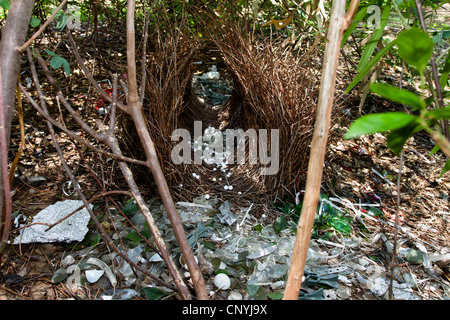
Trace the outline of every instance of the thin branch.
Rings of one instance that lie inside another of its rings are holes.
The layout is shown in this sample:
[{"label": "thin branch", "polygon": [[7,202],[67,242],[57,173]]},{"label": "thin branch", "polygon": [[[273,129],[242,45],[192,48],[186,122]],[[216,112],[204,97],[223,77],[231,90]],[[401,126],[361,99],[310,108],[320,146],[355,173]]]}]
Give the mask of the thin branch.
[{"label": "thin branch", "polygon": [[65,170],[73,184],[76,191],[79,197],[88,211],[97,229],[100,233],[107,246],[112,248],[117,254],[130,264],[130,266],[144,273],[149,276],[154,280],[163,285],[176,291],[176,288],[150,273],[144,268],[139,267],[139,266],[128,258],[127,254],[120,250],[116,247],[113,241],[107,234],[101,224],[92,210],[89,205],[89,203],[80,189],[78,184],[71,170],[68,166],[65,160],[61,149],[52,126],[50,122],[46,122],[50,131],[55,147],[61,160],[63,166]]},{"label": "thin branch", "polygon": [[135,19],[135,0],[131,0],[127,2],[127,16],[126,23],[127,45],[127,66],[128,82],[128,86],[127,103],[129,107],[134,102],[139,100],[139,97],[137,89],[138,87],[137,83],[135,53],[135,25],[134,27]]},{"label": "thin branch", "polygon": [[61,91],[54,78],[50,74],[50,72],[44,60],[40,54],[39,50],[35,50],[35,55],[37,60],[39,64],[43,70],[50,84],[54,87],[57,92],[57,94],[66,109],[71,115],[74,119],[81,127],[85,131],[94,138],[101,142],[105,142],[105,136],[101,132],[97,132],[92,129],[89,125],[80,118],[78,114],[71,106],[66,100],[64,95]]},{"label": "thin branch", "polygon": [[96,147],[77,135],[75,132],[69,130],[60,123],[54,119],[39,106],[33,99],[22,85],[18,84],[19,88],[26,98],[30,103],[43,117],[53,125],[59,129],[64,132],[70,137],[80,143],[84,145],[88,148],[94,151],[105,155],[109,157],[117,160],[131,163],[148,167],[151,166],[147,162],[127,157],[123,156],[119,156]]},{"label": "thin branch", "polygon": [[[132,195],[136,200],[141,210],[144,215],[157,244],[163,258],[167,265],[180,293],[184,299],[190,299],[190,294],[179,273],[173,261],[157,228],[152,216],[135,183],[130,170],[125,162],[119,162],[119,165],[126,180],[132,191]],[[117,157],[122,157],[118,142],[114,135],[115,120],[115,116],[110,117],[110,125],[108,131],[104,131],[101,127],[99,132],[94,132],[78,115],[71,107],[66,100],[64,96],[58,88],[55,80],[51,76],[42,58],[37,52],[36,56],[50,83],[58,91],[58,95],[66,108],[83,128],[92,136],[98,140],[102,141],[109,146]],[[63,155],[60,151],[59,145],[54,136],[54,131],[52,126],[52,122],[57,122],[53,120],[47,122],[57,149],[64,167],[71,180],[89,212],[91,212],[85,199],[63,157]],[[40,93],[42,106],[42,113],[48,115],[46,106],[37,76],[34,69],[33,74],[38,92]],[[115,104],[117,99],[117,74],[113,78],[113,104]],[[30,62],[32,64],[31,50],[28,50]],[[104,229],[97,222],[95,227]],[[99,230],[103,237],[104,231]],[[35,108],[40,108],[34,105]]]},{"label": "thin branch", "polygon": [[[437,94],[437,107],[442,108],[444,107],[443,96],[442,88],[439,79],[436,63],[434,56],[432,56],[430,60],[432,74]],[[420,0],[414,0],[419,18],[420,24],[424,32],[428,33],[423,14],[422,9],[422,4]],[[450,135],[449,124],[447,120],[444,120],[444,134],[447,139],[450,139]],[[430,82],[430,84],[430,90],[434,90]]]},{"label": "thin branch", "polygon": [[[3,92],[3,88],[0,88],[0,151],[2,155],[1,160],[0,166],[2,167],[2,175],[0,178],[2,181],[4,193],[4,207],[0,209],[2,212],[2,217],[1,222],[4,223],[2,227],[3,232],[1,236],[0,249],[0,253],[3,252],[4,247],[6,246],[9,235],[11,223],[11,196],[8,172],[7,141],[5,111],[5,107]],[[2,75],[2,65],[0,62],[0,84],[3,84]]]},{"label": "thin branch", "polygon": [[[88,79],[94,87],[98,93],[102,96],[102,98],[110,103],[112,102],[112,98],[109,94],[105,92],[101,86],[96,82],[91,73],[84,63],[79,54],[77,49],[76,44],[70,31],[68,33],[68,38],[73,50],[73,53],[78,63],[84,74]],[[128,112],[127,109],[126,105],[125,105],[119,101],[118,100],[117,105],[122,111]]]},{"label": "thin branch", "polygon": [[150,14],[154,7],[158,1],[159,0],[155,0],[149,9],[145,19],[144,36],[143,43],[142,62],[141,73],[142,71],[141,79],[140,102],[143,103],[145,95],[146,79],[147,72],[146,67],[146,52],[148,36],[148,28],[150,16]]},{"label": "thin branch", "polygon": [[346,22],[345,10],[346,0],[335,0],[332,5],[332,10],[326,42],[319,93],[316,120],[311,147],[303,206],[298,224],[296,239],[292,255],[292,259],[283,300],[297,300],[300,291],[306,260],[307,252],[310,240],[319,198],[323,170],[323,166],[331,116],[332,106],[334,95],[336,74],[340,45]]},{"label": "thin branch", "polygon": [[17,49],[19,53],[24,53],[25,51],[31,44],[45,29],[50,23],[56,15],[63,7],[67,2],[69,0],[63,0],[60,5],[56,8],[52,14],[41,27],[30,39],[19,48]]},{"label": "thin branch", "polygon": [[174,203],[157,155],[154,144],[149,132],[147,124],[142,112],[142,103],[139,99],[137,91],[135,52],[134,14],[135,10],[135,0],[129,0],[127,3],[127,54],[128,80],[127,109],[133,120],[137,132],[144,149],[147,160],[151,166],[151,170],[164,205],[168,214],[169,219],[181,251],[188,267],[197,296],[198,300],[209,300],[203,277],[187,239],[183,224]]}]

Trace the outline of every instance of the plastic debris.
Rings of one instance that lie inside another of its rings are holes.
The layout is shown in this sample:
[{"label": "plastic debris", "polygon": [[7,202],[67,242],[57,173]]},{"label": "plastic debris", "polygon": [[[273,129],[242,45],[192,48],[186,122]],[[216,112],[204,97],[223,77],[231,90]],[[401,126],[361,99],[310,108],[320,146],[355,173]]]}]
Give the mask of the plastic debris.
[{"label": "plastic debris", "polygon": [[48,180],[46,179],[48,178],[41,176],[30,176],[32,177],[27,177],[27,183],[32,186],[37,187],[41,185]]},{"label": "plastic debris", "polygon": [[117,289],[111,288],[113,289],[106,290],[106,292],[101,295],[102,299],[105,300],[129,300],[135,297],[135,296],[139,296],[139,294],[136,290],[132,289]]},{"label": "plastic debris", "polygon": [[104,270],[99,270],[93,269],[95,270],[86,270],[85,274],[86,278],[86,279],[89,283],[93,283],[97,282],[104,273]]},{"label": "plastic debris", "polygon": [[31,225],[23,229],[19,236],[14,239],[14,244],[37,243],[65,242],[82,241],[88,231],[88,227],[87,226],[90,219],[90,215],[86,208],[84,208],[73,214],[71,216],[57,224],[54,227],[47,231],[50,225],[59,221],[78,209],[83,206],[83,202],[78,200],[66,200],[64,201],[60,201],[42,210],[34,217]]},{"label": "plastic debris", "polygon": [[117,283],[116,277],[107,264],[99,259],[91,257],[86,262],[86,263],[96,265],[96,266],[101,268],[102,269],[109,280],[112,286],[114,287]]},{"label": "plastic debris", "polygon": [[220,212],[217,216],[219,219],[221,223],[227,223],[228,225],[232,225],[236,220],[235,216],[233,214],[230,209],[230,205],[228,201],[225,201],[219,208]]},{"label": "plastic debris", "polygon": [[[139,245],[134,248],[127,251],[127,255],[130,261],[136,263],[140,257],[144,249],[141,245]],[[123,276],[128,277],[132,275],[133,275],[133,271],[129,263],[125,261],[121,257],[117,257],[117,261],[123,266],[119,269],[119,271]]]}]

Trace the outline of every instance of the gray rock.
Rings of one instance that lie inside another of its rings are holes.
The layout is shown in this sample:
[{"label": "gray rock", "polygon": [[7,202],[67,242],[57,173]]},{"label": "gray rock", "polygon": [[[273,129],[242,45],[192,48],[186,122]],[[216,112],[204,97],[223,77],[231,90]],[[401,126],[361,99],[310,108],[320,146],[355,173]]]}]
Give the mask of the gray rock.
[{"label": "gray rock", "polygon": [[[88,227],[87,226],[90,219],[90,215],[86,208],[82,209],[47,231],[49,225],[37,224],[24,228],[19,236],[14,240],[14,244],[64,242],[82,241],[88,231]],[[33,219],[32,223],[39,223],[52,224],[65,217],[83,205],[83,202],[78,200],[67,200],[57,202],[40,211]]]}]

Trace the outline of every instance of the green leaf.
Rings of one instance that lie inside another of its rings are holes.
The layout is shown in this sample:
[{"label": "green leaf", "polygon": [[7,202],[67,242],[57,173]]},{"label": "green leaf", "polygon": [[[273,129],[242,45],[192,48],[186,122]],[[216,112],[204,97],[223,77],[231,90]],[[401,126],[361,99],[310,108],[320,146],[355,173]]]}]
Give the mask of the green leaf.
[{"label": "green leaf", "polygon": [[450,70],[450,50],[446,58],[444,66],[441,72],[440,83],[442,88],[444,88],[446,87],[449,76]]},{"label": "green leaf", "polygon": [[345,90],[345,93],[347,93],[362,80],[367,73],[377,64],[380,60],[390,49],[396,42],[397,39],[394,40],[388,44],[374,56],[370,62],[368,62],[366,66],[364,66],[358,74]]},{"label": "green leaf", "polygon": [[272,300],[281,300],[283,298],[284,294],[280,292],[270,292],[272,293],[268,293],[267,296]]},{"label": "green leaf", "polygon": [[56,270],[51,279],[52,283],[58,283],[66,279],[67,275],[67,271],[66,268],[58,268],[60,269]]},{"label": "green leaf", "polygon": [[263,287],[260,287],[257,292],[253,295],[253,298],[256,300],[267,300],[267,296],[266,292]]},{"label": "green leaf", "polygon": [[443,168],[440,175],[440,178],[446,173],[450,170],[450,159],[448,159]]},{"label": "green leaf", "polygon": [[154,287],[146,287],[143,289],[146,299],[149,300],[158,300],[163,297],[167,295],[168,293],[158,288]]},{"label": "green leaf", "polygon": [[420,110],[426,107],[425,101],[415,94],[407,90],[401,89],[393,86],[382,84],[374,84],[376,83],[370,85],[371,91],[378,94],[387,99],[407,105]]},{"label": "green leaf", "polygon": [[413,28],[401,32],[397,37],[397,45],[399,56],[409,64],[415,66],[417,70],[421,73],[423,73],[423,71],[431,57],[433,52],[433,48],[434,44],[431,38],[423,31],[417,28]]},{"label": "green leaf", "polygon": [[425,116],[430,118],[434,120],[445,119],[450,119],[450,107],[444,107],[446,108],[441,108],[430,110],[425,113]]},{"label": "green leaf", "polygon": [[34,16],[33,16],[30,21],[30,26],[34,28],[35,27],[39,26],[41,22],[42,21],[38,18]]},{"label": "green leaf", "polygon": [[133,197],[126,202],[122,211],[126,216],[132,216],[136,214],[140,209],[138,205],[134,200]]},{"label": "green leaf", "polygon": [[0,7],[2,7],[5,11],[9,10],[10,6],[10,1],[6,0],[0,0]]},{"label": "green leaf", "polygon": [[287,224],[284,216],[279,216],[275,221],[273,226],[275,233],[278,233],[287,227]]},{"label": "green leaf", "polygon": [[419,125],[418,121],[412,121],[407,125],[403,127],[393,130],[390,133],[387,137],[387,145],[391,150],[394,154],[399,155],[401,152],[406,141],[416,132],[421,130],[422,126]]},{"label": "green leaf", "polygon": [[260,224],[253,226],[253,229],[259,232],[263,231],[262,230],[262,225]]},{"label": "green leaf", "polygon": [[359,22],[363,20],[367,13],[367,6],[365,6],[361,8],[355,15],[352,23],[346,31],[343,36],[343,38],[341,43],[341,47],[344,45],[348,38],[354,30],[357,27]]},{"label": "green leaf", "polygon": [[360,72],[363,67],[367,64],[383,34],[384,29],[388,21],[390,13],[390,3],[385,5],[381,18],[380,27],[375,28],[371,36],[369,41],[365,47],[358,66],[356,71]]},{"label": "green leaf", "polygon": [[132,232],[128,233],[125,237],[129,240],[130,240],[134,242],[138,242],[142,240],[141,236],[136,232]]},{"label": "green leaf", "polygon": [[216,248],[214,244],[214,243],[206,241],[205,240],[202,244],[206,247],[212,250],[215,250]]},{"label": "green leaf", "polygon": [[55,69],[57,69],[61,67],[63,62],[63,58],[60,57],[56,55],[50,60],[50,66]]},{"label": "green leaf", "polygon": [[345,140],[357,138],[361,136],[384,132],[397,129],[407,125],[411,122],[416,120],[415,116],[404,113],[398,112],[388,112],[390,113],[371,114],[363,116],[359,118],[351,124],[348,132],[344,135],[343,139]]},{"label": "green leaf", "polygon": [[51,56],[56,56],[56,55],[53,51],[46,49],[45,48],[45,52]]}]

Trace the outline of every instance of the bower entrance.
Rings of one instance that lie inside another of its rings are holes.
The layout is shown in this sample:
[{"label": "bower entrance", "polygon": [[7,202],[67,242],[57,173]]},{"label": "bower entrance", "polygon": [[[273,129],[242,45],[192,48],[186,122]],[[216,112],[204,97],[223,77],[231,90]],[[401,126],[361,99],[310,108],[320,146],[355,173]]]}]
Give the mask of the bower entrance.
[{"label": "bower entrance", "polygon": [[183,120],[183,126],[187,129],[194,135],[194,121],[201,121],[204,130],[210,127],[222,130],[230,127],[230,109],[236,109],[236,103],[232,102],[233,97],[237,94],[234,88],[232,76],[221,52],[213,43],[209,42],[196,51],[192,59],[192,64],[193,68],[192,75],[189,85],[186,89],[185,102],[185,107],[181,117]]},{"label": "bower entrance", "polygon": [[[309,151],[308,147],[312,137],[316,108],[317,89],[319,84],[317,73],[300,57],[271,41],[253,39],[233,21],[223,21],[211,35],[208,42],[179,35],[179,41],[161,38],[154,42],[151,62],[147,69],[146,99],[144,103],[144,110],[161,165],[173,195],[177,200],[190,201],[199,196],[208,195],[240,204],[258,203],[269,203],[282,196],[305,176]],[[250,163],[247,151],[245,161],[241,164],[236,163],[223,167],[205,162],[194,163],[194,123],[201,120],[203,133],[209,126],[222,131],[227,129],[256,130],[265,129],[268,134],[267,144],[277,143],[279,155],[279,169],[274,175],[261,175],[262,163]],[[191,133],[192,163],[175,164],[172,160],[172,150],[180,141],[172,141],[175,129],[186,129]],[[223,76],[224,83],[219,83],[220,100],[215,100],[213,95],[208,96],[208,88],[199,79],[213,70],[214,64],[219,72],[219,80]],[[128,150],[135,155],[143,154],[135,148],[135,136],[130,135]],[[140,170],[136,175],[149,177],[149,184],[153,181],[150,173]],[[272,130],[278,130],[279,134],[275,142],[272,138]],[[159,33],[160,37],[169,37],[168,33]]]}]

